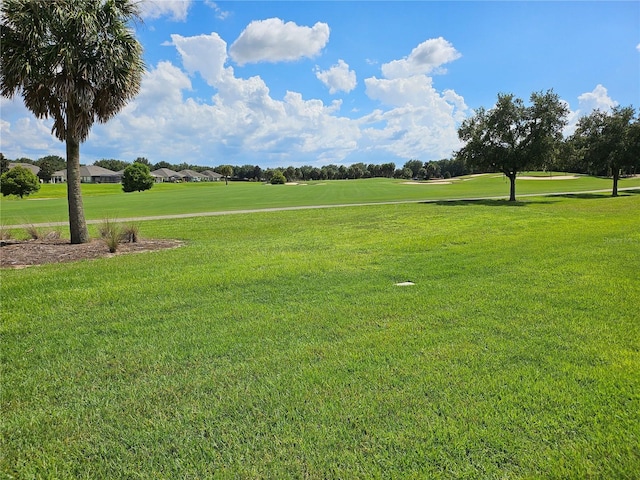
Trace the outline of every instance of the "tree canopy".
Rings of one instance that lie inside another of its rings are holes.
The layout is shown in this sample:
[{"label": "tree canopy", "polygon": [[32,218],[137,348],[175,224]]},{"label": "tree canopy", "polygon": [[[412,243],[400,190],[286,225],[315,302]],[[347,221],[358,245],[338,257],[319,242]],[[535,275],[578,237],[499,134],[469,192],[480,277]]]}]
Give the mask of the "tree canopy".
[{"label": "tree canopy", "polygon": [[17,166],[0,175],[0,191],[3,196],[14,195],[22,198],[36,192],[40,189],[40,185],[38,177],[30,170],[24,167]]},{"label": "tree canopy", "polygon": [[37,175],[43,182],[49,182],[51,179],[54,172],[65,169],[66,167],[66,163],[63,158],[56,155],[48,155],[37,160],[35,163],[40,169]]},{"label": "tree canopy", "polygon": [[634,109],[630,107],[615,107],[610,113],[599,110],[593,111],[590,115],[582,117],[579,121],[577,128],[572,140],[580,158],[593,170],[604,170],[604,174],[610,174],[613,178],[612,196],[618,196],[618,181],[622,167],[634,167],[640,165],[640,116],[636,117]]},{"label": "tree canopy", "polygon": [[2,68],[0,74],[0,93],[9,99],[20,92],[27,108],[38,118],[54,118],[52,133],[60,140],[66,142],[67,160],[67,186],[71,243],[84,243],[89,241],[82,201],[80,185],[80,143],[86,139],[94,122],[107,122],[138,92],[144,67],[141,46],[128,26],[130,22],[138,18],[138,2],[131,0],[63,0],[53,1],[3,0],[1,5],[0,34]]},{"label": "tree canopy", "polygon": [[568,108],[552,90],[542,93],[533,93],[530,97],[531,105],[527,107],[522,100],[511,94],[499,94],[495,107],[488,111],[483,108],[478,109],[475,115],[465,120],[458,130],[459,137],[466,145],[457,152],[457,156],[467,162],[468,165],[504,173],[510,180],[510,201],[515,201],[515,180],[518,172],[542,166],[551,159],[556,147],[562,140],[562,129],[566,124]]},{"label": "tree canopy", "polygon": [[130,163],[125,161],[114,159],[103,159],[94,162],[94,165],[111,170],[117,172],[125,169]]},{"label": "tree canopy", "polygon": [[143,191],[152,188],[154,180],[150,173],[149,168],[145,163],[135,162],[127,166],[124,170],[122,180],[123,192]]},{"label": "tree canopy", "polygon": [[0,154],[0,175],[8,171],[9,163],[8,159],[1,153]]}]

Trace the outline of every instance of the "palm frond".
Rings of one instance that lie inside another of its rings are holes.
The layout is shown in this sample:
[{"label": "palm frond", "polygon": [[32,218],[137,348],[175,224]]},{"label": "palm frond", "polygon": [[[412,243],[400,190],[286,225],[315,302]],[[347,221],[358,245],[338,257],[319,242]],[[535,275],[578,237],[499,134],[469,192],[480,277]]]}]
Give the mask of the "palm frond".
[{"label": "palm frond", "polygon": [[131,0],[3,0],[1,7],[0,42],[2,42],[2,67],[0,75],[0,94],[10,98],[21,92],[26,107],[38,117],[52,117],[54,121],[52,133],[62,141],[70,133],[81,141],[85,140],[95,120],[106,123],[138,93],[145,66],[142,60],[142,48],[130,28],[130,23],[138,18],[138,4]]}]

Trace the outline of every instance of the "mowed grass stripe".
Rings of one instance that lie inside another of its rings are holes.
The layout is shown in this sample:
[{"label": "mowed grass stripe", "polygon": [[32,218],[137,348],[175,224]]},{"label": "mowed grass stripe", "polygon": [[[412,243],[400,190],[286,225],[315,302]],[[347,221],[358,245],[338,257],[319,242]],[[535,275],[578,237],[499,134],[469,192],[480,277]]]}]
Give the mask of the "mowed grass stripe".
[{"label": "mowed grass stripe", "polygon": [[[639,475],[640,329],[638,322],[640,254],[640,196],[631,194],[616,198],[541,198],[512,205],[505,202],[458,202],[451,204],[415,204],[287,212],[144,223],[143,236],[187,239],[186,247],[169,251],[2,272],[2,471],[18,477],[163,478],[216,476],[224,478],[361,478],[365,477],[454,478],[634,478]],[[394,287],[394,282],[412,280],[413,287]]]}]

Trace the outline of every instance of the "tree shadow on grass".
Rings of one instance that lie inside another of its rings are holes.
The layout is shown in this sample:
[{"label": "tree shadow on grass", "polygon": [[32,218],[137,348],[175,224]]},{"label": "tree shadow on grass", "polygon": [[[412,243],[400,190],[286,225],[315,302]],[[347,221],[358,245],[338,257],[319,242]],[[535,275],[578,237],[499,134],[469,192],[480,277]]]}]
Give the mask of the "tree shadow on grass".
[{"label": "tree shadow on grass", "polygon": [[611,193],[577,193],[573,194],[550,195],[546,198],[550,198],[554,197],[558,198],[579,199],[598,199],[611,198]]},{"label": "tree shadow on grass", "polygon": [[[604,192],[600,193],[575,193],[571,194],[551,195],[547,196],[547,198],[558,197],[558,198],[581,199],[601,199],[612,198],[611,192]],[[630,196],[635,195],[640,195],[640,189],[633,190],[618,191],[618,197]]]},{"label": "tree shadow on grass", "polygon": [[529,205],[541,203],[547,204],[551,202],[547,201],[540,201],[532,200],[511,202],[506,199],[469,199],[467,200],[441,200],[430,202],[423,202],[444,206],[475,206],[506,207],[525,207]]}]

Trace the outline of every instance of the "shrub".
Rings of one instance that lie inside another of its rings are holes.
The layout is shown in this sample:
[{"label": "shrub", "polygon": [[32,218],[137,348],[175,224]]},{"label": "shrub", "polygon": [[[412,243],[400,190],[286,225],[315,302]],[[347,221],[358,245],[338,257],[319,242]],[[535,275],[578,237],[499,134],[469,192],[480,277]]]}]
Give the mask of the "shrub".
[{"label": "shrub", "polygon": [[135,224],[126,225],[122,231],[122,241],[130,243],[137,243],[139,238],[139,226]]},{"label": "shrub", "polygon": [[21,198],[35,192],[37,192],[40,188],[39,178],[28,169],[20,166],[17,166],[4,173],[0,177],[0,191],[3,196],[14,195],[18,196]]},{"label": "shrub", "polygon": [[29,238],[33,240],[37,240],[42,237],[41,236],[39,231],[37,227],[33,225],[32,225],[25,227],[25,230]]},{"label": "shrub", "polygon": [[98,231],[100,238],[104,239],[108,236],[109,232],[113,227],[113,222],[108,218],[103,218],[102,223],[98,225]]},{"label": "shrub", "polygon": [[122,238],[122,230],[120,226],[116,223],[107,218],[105,218],[98,228],[100,236],[105,242],[108,248],[110,253],[115,253]]},{"label": "shrub", "polygon": [[0,240],[8,240],[12,239],[12,231],[7,228],[3,226],[0,226]]},{"label": "shrub", "polygon": [[132,164],[127,166],[124,170],[122,180],[122,187],[124,192],[143,191],[152,188],[154,181],[153,177],[150,174],[149,167],[145,164],[139,162],[135,162]]},{"label": "shrub", "polygon": [[271,184],[275,185],[276,184],[284,184],[286,183],[286,179],[283,173],[279,171],[275,171],[271,179]]}]

